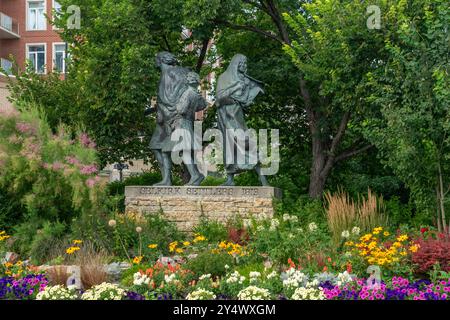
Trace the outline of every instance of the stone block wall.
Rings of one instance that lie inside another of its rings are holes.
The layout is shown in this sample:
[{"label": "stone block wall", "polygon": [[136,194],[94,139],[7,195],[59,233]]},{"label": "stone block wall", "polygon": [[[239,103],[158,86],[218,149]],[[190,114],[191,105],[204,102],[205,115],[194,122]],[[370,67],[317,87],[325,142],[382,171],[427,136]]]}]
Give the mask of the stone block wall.
[{"label": "stone block wall", "polygon": [[203,217],[224,223],[237,216],[239,216],[245,220],[252,218],[259,219],[273,217],[274,211],[273,205],[275,199],[281,198],[281,190],[276,188],[268,187],[194,187],[190,186],[156,187],[129,186],[125,188],[126,201],[126,212],[136,212],[144,214],[151,214],[162,210],[164,217],[169,221],[174,222],[180,231],[190,232],[194,226],[198,224]]}]

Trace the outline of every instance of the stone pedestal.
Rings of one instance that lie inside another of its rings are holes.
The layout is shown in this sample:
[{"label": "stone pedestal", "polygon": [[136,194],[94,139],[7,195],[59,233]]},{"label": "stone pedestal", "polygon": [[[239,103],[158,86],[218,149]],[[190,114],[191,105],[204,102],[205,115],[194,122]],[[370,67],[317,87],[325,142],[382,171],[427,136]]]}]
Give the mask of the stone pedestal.
[{"label": "stone pedestal", "polygon": [[175,223],[180,231],[184,231],[189,232],[200,220],[203,217],[224,223],[238,215],[245,220],[252,217],[257,219],[273,217],[274,210],[273,205],[273,200],[281,198],[281,190],[273,187],[203,187],[183,186],[161,187],[133,186],[126,186],[125,193],[126,198],[125,203],[127,212],[137,212],[147,214],[151,214],[162,210],[163,215],[167,220]]}]

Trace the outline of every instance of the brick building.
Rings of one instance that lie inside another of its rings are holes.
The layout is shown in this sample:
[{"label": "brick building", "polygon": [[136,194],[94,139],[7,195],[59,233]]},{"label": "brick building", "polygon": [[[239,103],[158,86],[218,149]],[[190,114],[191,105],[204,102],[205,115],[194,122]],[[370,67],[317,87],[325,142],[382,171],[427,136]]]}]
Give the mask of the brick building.
[{"label": "brick building", "polygon": [[51,18],[53,9],[59,10],[59,3],[55,0],[0,0],[0,58],[3,69],[8,70],[12,67],[8,56],[13,55],[20,68],[24,68],[26,60],[29,60],[36,73],[44,74],[52,70],[56,70],[65,73],[65,59],[66,45],[63,43],[56,30],[48,20],[47,17]]},{"label": "brick building", "polygon": [[[20,68],[23,69],[28,59],[36,73],[45,74],[49,71],[56,70],[65,73],[66,44],[63,43],[56,30],[47,19],[47,17],[52,17],[53,10],[59,10],[59,5],[57,1],[53,0],[0,0],[0,65],[9,74],[13,65],[10,56],[12,55]],[[7,100],[8,91],[6,89],[6,78],[0,74],[0,110],[8,109],[12,107]]]}]

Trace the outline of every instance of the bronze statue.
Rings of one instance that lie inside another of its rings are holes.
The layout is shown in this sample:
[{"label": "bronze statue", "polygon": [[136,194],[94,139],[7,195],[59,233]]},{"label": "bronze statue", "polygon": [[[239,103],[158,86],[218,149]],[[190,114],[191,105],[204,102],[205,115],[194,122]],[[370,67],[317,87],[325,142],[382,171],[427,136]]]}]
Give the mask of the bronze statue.
[{"label": "bronze statue", "polygon": [[[172,185],[171,176],[171,172],[172,164],[171,155],[173,148],[176,144],[171,140],[172,134],[176,129],[182,129],[187,132],[186,139],[191,132],[193,140],[193,124],[195,112],[206,108],[206,103],[193,86],[198,86],[198,75],[191,72],[186,68],[179,66],[177,61],[173,54],[166,52],[159,52],[156,57],[156,65],[161,71],[161,75],[158,90],[156,109],[157,115],[156,126],[150,142],[150,148],[153,152],[158,163],[163,178],[161,182],[154,184],[164,186]],[[188,184],[193,185],[199,185],[204,178],[199,172],[192,158],[192,148],[187,148],[187,141],[182,143],[183,159],[186,159],[185,164],[191,176],[191,178]]]},{"label": "bronze statue", "polygon": [[[236,54],[232,59],[226,71],[219,77],[217,85],[217,96],[216,103],[218,111],[218,126],[222,133],[224,141],[223,145],[225,169],[227,173],[227,179],[224,185],[229,186],[234,186],[234,175],[243,171],[255,169],[262,185],[267,186],[268,184],[266,177],[261,174],[261,170],[259,162],[253,164],[248,162],[249,156],[249,144],[247,140],[243,145],[237,142],[235,137],[230,137],[230,132],[241,128],[245,133],[248,129],[244,119],[244,109],[251,105],[258,94],[264,92],[262,87],[263,83],[247,75],[247,58],[241,54]],[[239,158],[247,160],[243,163],[237,163]]]}]

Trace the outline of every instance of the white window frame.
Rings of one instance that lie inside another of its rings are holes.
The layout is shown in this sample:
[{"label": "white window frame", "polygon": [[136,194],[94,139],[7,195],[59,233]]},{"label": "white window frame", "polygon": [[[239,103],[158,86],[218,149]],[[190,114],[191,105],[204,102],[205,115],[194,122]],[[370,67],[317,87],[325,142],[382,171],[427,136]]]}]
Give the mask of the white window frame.
[{"label": "white window frame", "polygon": [[55,71],[56,61],[56,51],[55,49],[57,45],[63,45],[65,46],[63,62],[63,69],[62,71],[58,71],[59,73],[64,74],[66,73],[67,66],[66,65],[67,50],[67,46],[65,42],[54,42],[52,45],[52,70]]},{"label": "white window frame", "polygon": [[[56,0],[52,0],[52,10],[55,9],[55,2],[59,2]],[[53,30],[59,30],[59,28],[57,28],[57,27],[53,25],[53,27],[52,25]],[[52,14],[52,18],[53,20],[53,16]]]},{"label": "white window frame", "polygon": [[[29,26],[29,6],[30,2],[41,2],[42,0],[26,0],[26,4],[25,8],[26,12],[25,11],[26,23],[26,31],[46,31],[48,27],[47,24],[47,17],[44,16],[44,29],[30,29]],[[47,1],[45,0],[43,0],[44,3],[44,14],[47,14]]]},{"label": "white window frame", "polygon": [[36,72],[36,74],[43,74],[43,75],[47,74],[47,43],[26,43],[26,61],[30,60],[29,57],[29,47],[32,46],[44,46],[44,71],[45,72],[41,73]]}]

